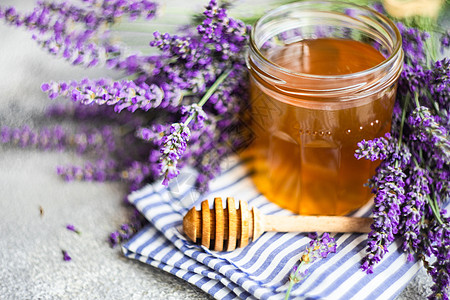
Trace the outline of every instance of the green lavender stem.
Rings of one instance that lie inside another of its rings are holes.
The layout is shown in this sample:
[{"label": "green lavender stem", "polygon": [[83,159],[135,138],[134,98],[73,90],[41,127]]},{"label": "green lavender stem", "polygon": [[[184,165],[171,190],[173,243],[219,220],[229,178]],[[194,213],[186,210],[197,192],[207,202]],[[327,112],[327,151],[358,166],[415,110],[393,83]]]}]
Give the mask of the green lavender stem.
[{"label": "green lavender stem", "polygon": [[288,300],[290,295],[291,290],[292,290],[294,284],[295,284],[291,279],[289,282],[289,286],[285,296],[284,300]]},{"label": "green lavender stem", "polygon": [[303,265],[305,264],[304,261],[302,261],[295,272],[293,276],[292,274],[289,279],[289,285],[286,293],[285,296],[284,300],[288,300],[290,296],[290,293],[295,283],[297,283],[299,282],[293,279],[294,278],[298,278],[298,274],[300,271]]},{"label": "green lavender stem", "polygon": [[[211,86],[198,103],[198,106],[202,107],[209,99],[212,95],[223,82],[229,75],[231,73],[232,69],[230,68],[219,76],[212,86]],[[187,125],[193,120],[195,114],[192,114],[185,120],[184,125],[188,126]]]},{"label": "green lavender stem", "polygon": [[409,103],[410,97],[408,96],[405,101],[404,106],[402,112],[401,123],[400,125],[399,138],[398,146],[399,148],[402,142],[403,134],[404,122],[405,124],[406,110],[407,108]]},{"label": "green lavender stem", "polygon": [[434,215],[435,215],[436,219],[440,225],[444,224],[444,223],[441,218],[440,213],[437,202],[435,196],[434,196],[432,200],[428,195],[428,203],[429,203]]}]

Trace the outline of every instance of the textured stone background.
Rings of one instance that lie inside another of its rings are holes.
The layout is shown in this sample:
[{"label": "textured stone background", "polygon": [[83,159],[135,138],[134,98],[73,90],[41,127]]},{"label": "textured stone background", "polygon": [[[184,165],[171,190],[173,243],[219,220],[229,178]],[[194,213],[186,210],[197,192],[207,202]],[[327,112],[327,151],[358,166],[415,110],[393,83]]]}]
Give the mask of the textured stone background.
[{"label": "textured stone background", "polygon": [[[128,212],[121,203],[126,191],[122,184],[65,183],[56,176],[55,169],[57,165],[83,162],[72,153],[44,152],[17,149],[0,145],[0,299],[143,299],[211,299],[208,295],[191,285],[171,275],[152,267],[124,258],[119,249],[111,249],[106,241],[108,234],[126,221]],[[99,69],[87,70],[72,66],[45,53],[30,39],[30,35],[22,30],[6,27],[0,20],[0,125],[17,126],[27,124],[34,128],[52,124],[41,115],[49,101],[39,89],[42,82],[52,80],[80,79],[86,76],[93,78],[108,75],[108,71]],[[416,278],[404,291],[399,299],[423,299],[431,283],[422,270]],[[201,5],[203,1],[185,4],[189,1],[165,1],[167,7],[173,5],[186,14],[177,16],[177,22],[186,21],[188,13]],[[1,5],[13,4],[24,9],[30,8],[33,2],[29,0],[24,1],[2,0]],[[67,223],[75,224],[83,233],[79,236],[65,229]],[[129,36],[129,41],[147,41],[151,36],[141,35]],[[66,249],[72,257],[71,263],[62,261],[61,249]],[[45,212],[42,218],[38,212],[41,205]],[[169,15],[173,10],[166,8]]]}]

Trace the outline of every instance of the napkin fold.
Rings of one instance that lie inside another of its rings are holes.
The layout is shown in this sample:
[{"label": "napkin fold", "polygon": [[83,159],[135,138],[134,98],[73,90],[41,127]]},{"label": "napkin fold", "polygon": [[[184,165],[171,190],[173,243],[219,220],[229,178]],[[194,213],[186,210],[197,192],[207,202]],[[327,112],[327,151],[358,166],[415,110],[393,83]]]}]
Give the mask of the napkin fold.
[{"label": "napkin fold", "polygon": [[[123,252],[127,257],[141,261],[173,274],[197,286],[217,299],[283,299],[288,285],[289,275],[293,267],[297,265],[303,251],[309,244],[310,239],[304,233],[266,233],[246,247],[229,252],[216,252],[190,242],[184,235],[182,229],[182,218],[189,209],[195,206],[199,209],[201,201],[209,199],[211,205],[214,197],[233,197],[237,200],[241,199],[258,208],[262,214],[293,215],[289,212],[270,202],[255,188],[250,177],[251,173],[238,158],[234,157],[226,160],[222,165],[222,174],[211,182],[211,192],[202,196],[193,188],[197,172],[189,167],[182,170],[181,174],[166,187],[158,183],[147,186],[131,194],[129,199],[150,223],[135,235],[130,241],[123,246]],[[394,299],[417,273],[420,268],[420,262],[407,262],[407,255],[401,251],[401,244],[397,242],[392,244],[384,259],[374,267],[374,274],[367,275],[359,269],[361,259],[365,256],[366,234],[333,234],[337,244],[337,252],[315,262],[309,267],[308,276],[305,280],[295,285],[291,292],[291,299]],[[355,216],[369,216],[371,209],[370,203],[351,215]]]}]

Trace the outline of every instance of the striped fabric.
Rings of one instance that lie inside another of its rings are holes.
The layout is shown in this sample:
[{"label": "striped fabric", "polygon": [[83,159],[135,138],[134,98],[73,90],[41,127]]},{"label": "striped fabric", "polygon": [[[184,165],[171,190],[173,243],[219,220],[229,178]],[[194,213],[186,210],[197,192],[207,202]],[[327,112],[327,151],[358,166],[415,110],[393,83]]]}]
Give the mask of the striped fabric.
[{"label": "striped fabric", "polygon": [[[173,274],[197,286],[217,299],[283,299],[291,270],[299,261],[301,253],[311,241],[305,234],[285,233],[265,233],[256,241],[244,248],[229,252],[216,252],[192,244],[182,235],[182,217],[194,204],[198,208],[201,201],[205,199],[213,200],[214,197],[231,197],[248,201],[249,207],[256,206],[264,214],[291,215],[266,199],[256,190],[250,178],[248,170],[234,157],[223,164],[223,174],[211,183],[211,192],[206,195],[199,195],[193,187],[196,172],[187,168],[166,188],[159,184],[150,185],[130,195],[130,201],[143,213],[150,223],[122,247],[126,256],[154,266]],[[334,234],[338,246],[337,252],[312,264],[309,270],[309,275],[304,281],[295,285],[291,293],[291,299],[394,299],[415,275],[420,267],[420,263],[408,262],[405,254],[400,251],[400,243],[392,244],[384,260],[374,268],[374,274],[367,275],[359,269],[361,259],[364,255],[366,234]],[[352,215],[356,216],[368,216],[370,212],[370,203]]]}]

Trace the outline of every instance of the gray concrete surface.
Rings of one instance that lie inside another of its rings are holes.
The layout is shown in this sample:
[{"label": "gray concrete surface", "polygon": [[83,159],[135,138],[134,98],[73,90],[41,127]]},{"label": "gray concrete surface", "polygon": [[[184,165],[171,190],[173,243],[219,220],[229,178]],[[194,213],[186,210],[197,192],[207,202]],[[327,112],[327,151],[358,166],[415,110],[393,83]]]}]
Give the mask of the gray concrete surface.
[{"label": "gray concrete surface", "polygon": [[[123,207],[122,200],[126,192],[122,184],[65,183],[55,175],[56,165],[74,163],[82,161],[72,153],[44,152],[16,149],[0,145],[0,299],[211,299],[208,295],[191,285],[169,274],[149,266],[124,258],[119,249],[111,249],[106,241],[108,234],[126,220],[129,211]],[[39,49],[26,32],[1,25],[0,30],[0,125],[13,126],[30,125],[33,129],[50,123],[42,116],[43,109],[50,102],[40,90],[41,83],[50,80],[79,79],[86,76],[94,78],[109,74],[104,70],[87,70],[73,67],[48,55]],[[422,273],[407,287],[399,299],[422,299],[429,291],[429,279]],[[1,5],[14,4],[25,9],[34,1],[9,1],[1,1]],[[66,223],[72,223],[83,232],[80,236],[65,229]],[[61,249],[67,249],[73,260],[67,263],[62,260]],[[44,208],[44,215],[40,216],[39,207]],[[181,1],[166,1],[167,5]]]}]

